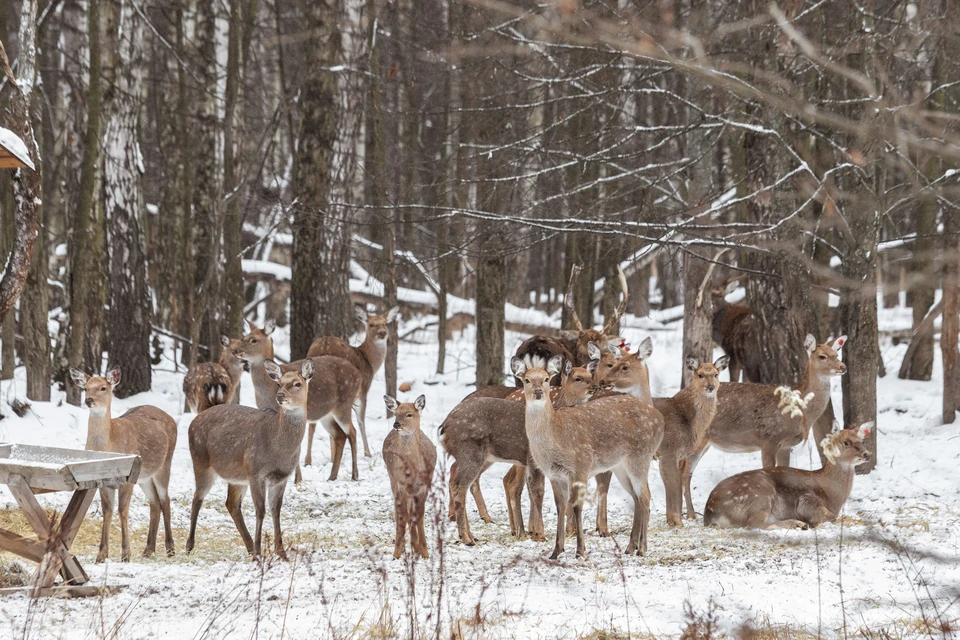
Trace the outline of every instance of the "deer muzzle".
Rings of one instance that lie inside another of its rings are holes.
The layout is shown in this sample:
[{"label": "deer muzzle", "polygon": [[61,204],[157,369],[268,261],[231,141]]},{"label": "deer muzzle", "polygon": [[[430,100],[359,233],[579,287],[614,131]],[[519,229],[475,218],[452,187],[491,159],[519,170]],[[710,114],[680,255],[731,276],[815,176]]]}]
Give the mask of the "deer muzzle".
[{"label": "deer muzzle", "polygon": [[278,404],[284,404],[286,397],[285,393],[281,392],[277,394],[276,399]]},{"label": "deer muzzle", "polygon": [[399,421],[395,421],[393,425],[393,428],[398,431],[402,431],[402,427]]},{"label": "deer muzzle", "polygon": [[841,363],[838,368],[837,370],[839,375],[843,375],[847,372],[847,368],[845,364]]},{"label": "deer muzzle", "polygon": [[534,391],[534,398],[537,400],[542,400],[543,398],[543,394],[542,390],[538,389]]},{"label": "deer muzzle", "polygon": [[85,403],[88,408],[94,406],[94,400],[91,398],[85,398]]}]

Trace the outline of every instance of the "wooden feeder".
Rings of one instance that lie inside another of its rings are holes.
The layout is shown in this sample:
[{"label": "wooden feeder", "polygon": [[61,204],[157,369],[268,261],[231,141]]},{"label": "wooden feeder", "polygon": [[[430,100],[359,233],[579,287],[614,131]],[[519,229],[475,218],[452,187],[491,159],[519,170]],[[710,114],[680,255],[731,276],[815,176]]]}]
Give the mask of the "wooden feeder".
[{"label": "wooden feeder", "polygon": [[27,149],[20,138],[13,132],[0,126],[0,169],[9,169],[28,168],[35,171],[35,165],[30,158]]}]

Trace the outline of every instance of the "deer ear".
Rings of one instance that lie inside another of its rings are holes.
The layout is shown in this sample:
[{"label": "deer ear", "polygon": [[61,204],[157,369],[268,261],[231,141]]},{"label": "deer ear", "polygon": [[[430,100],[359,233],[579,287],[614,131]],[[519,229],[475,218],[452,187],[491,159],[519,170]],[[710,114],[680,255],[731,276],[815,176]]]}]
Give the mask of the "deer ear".
[{"label": "deer ear", "polygon": [[526,370],[526,363],[520,358],[514,355],[511,359],[511,370],[515,376],[519,377],[523,375]]},{"label": "deer ear", "polygon": [[817,346],[816,338],[811,334],[807,334],[804,343],[804,347],[809,355],[811,355]]},{"label": "deer ear", "polygon": [[313,359],[308,358],[303,361],[300,368],[301,375],[305,381],[309,382],[314,374],[314,368],[315,370]]},{"label": "deer ear", "polygon": [[400,309],[397,305],[389,310],[386,316],[387,323],[391,323],[398,317]]},{"label": "deer ear", "polygon": [[725,355],[715,360],[714,365],[720,373],[721,372],[728,368],[729,362],[729,356]]},{"label": "deer ear", "polygon": [[875,424],[872,420],[868,422],[864,423],[857,429],[857,434],[861,439],[865,439],[874,429]]},{"label": "deer ear", "polygon": [[646,360],[652,353],[653,346],[652,342],[652,338],[648,336],[648,337],[641,341],[637,347],[636,358],[640,360]]},{"label": "deer ear", "polygon": [[388,395],[384,395],[383,398],[388,412],[395,413],[398,406],[398,402],[392,397]]},{"label": "deer ear", "polygon": [[355,305],[354,307],[356,318],[366,326],[367,320],[367,314],[365,309],[359,305]]},{"label": "deer ear", "polygon": [[599,359],[592,359],[584,366],[591,375],[595,375],[597,369],[599,364]]},{"label": "deer ear", "polygon": [[269,336],[273,333],[276,328],[276,323],[274,319],[270,319],[266,321],[263,330],[264,334]]},{"label": "deer ear", "polygon": [[418,412],[422,412],[424,410],[426,401],[425,396],[421,394],[414,402],[414,406]]},{"label": "deer ear", "polygon": [[577,340],[580,334],[576,331],[568,330],[562,330],[558,333],[564,338],[570,340]]},{"label": "deer ear", "polygon": [[[601,357],[602,353],[599,347],[592,341],[588,343],[587,348],[587,352],[589,359],[598,359]],[[610,348],[608,345],[608,349]]]},{"label": "deer ear", "polygon": [[685,359],[685,366],[688,370],[695,371],[699,366],[699,361],[694,357],[688,355]]},{"label": "deer ear", "polygon": [[270,359],[265,359],[263,364],[267,374],[274,382],[279,383],[282,373],[279,365],[274,361]]},{"label": "deer ear", "polygon": [[561,371],[564,358],[563,356],[558,354],[551,357],[547,364],[547,372],[552,376],[557,374]]},{"label": "deer ear", "polygon": [[848,339],[846,335],[843,335],[838,337],[833,340],[831,346],[835,351],[839,351],[844,345]]},{"label": "deer ear", "polygon": [[69,371],[71,378],[75,385],[79,387],[84,387],[89,377],[86,373],[79,369],[74,367],[70,367]]},{"label": "deer ear", "polygon": [[568,376],[572,373],[573,366],[571,361],[567,360],[564,366],[564,376]]},{"label": "deer ear", "polygon": [[119,366],[114,366],[106,373],[105,377],[108,382],[112,387],[116,387],[119,383],[121,378],[121,371]]},{"label": "deer ear", "polygon": [[229,337],[221,333],[220,337],[220,341],[221,345],[225,347],[229,347],[231,341]]}]

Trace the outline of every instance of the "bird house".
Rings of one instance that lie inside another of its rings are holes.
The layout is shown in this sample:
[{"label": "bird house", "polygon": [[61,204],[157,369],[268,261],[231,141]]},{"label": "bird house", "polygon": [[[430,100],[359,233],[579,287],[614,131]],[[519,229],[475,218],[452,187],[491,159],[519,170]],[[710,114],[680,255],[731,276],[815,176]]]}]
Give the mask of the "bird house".
[{"label": "bird house", "polygon": [[29,153],[26,146],[19,136],[10,130],[0,127],[0,169],[7,169],[28,168],[35,171],[35,165],[30,158]]}]

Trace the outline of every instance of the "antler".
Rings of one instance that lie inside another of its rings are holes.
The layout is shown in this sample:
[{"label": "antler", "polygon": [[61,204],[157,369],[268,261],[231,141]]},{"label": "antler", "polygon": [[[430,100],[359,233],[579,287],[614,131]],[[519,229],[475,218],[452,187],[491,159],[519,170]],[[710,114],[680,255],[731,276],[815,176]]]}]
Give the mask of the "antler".
[{"label": "antler", "polygon": [[619,321],[626,309],[629,297],[627,281],[622,268],[618,265],[617,267],[618,275],[623,295],[619,304],[610,319],[605,324],[601,332],[605,334]]},{"label": "antler", "polygon": [[565,299],[565,304],[570,313],[571,313],[572,319],[578,331],[582,331],[584,330],[580,320],[576,312],[573,302],[573,285],[575,280],[584,267],[579,264],[574,264],[571,270],[570,280],[569,278],[567,293]]}]

